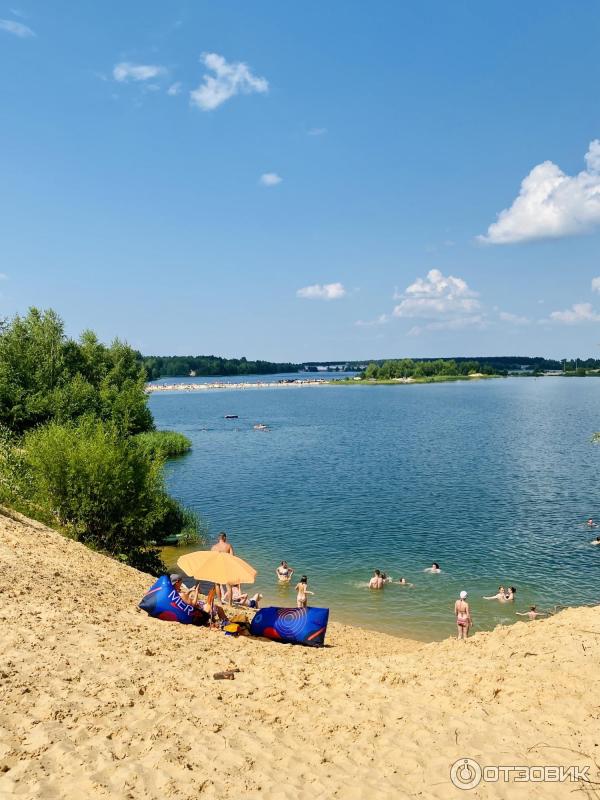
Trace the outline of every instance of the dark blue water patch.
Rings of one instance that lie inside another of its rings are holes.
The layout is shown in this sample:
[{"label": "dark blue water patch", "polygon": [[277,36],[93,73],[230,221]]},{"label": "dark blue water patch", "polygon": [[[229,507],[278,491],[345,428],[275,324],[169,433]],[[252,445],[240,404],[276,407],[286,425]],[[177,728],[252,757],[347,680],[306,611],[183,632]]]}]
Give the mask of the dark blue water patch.
[{"label": "dark blue water patch", "polygon": [[[453,629],[452,606],[458,590],[469,590],[478,629],[515,619],[515,611],[535,602],[541,607],[599,601],[600,549],[589,546],[592,535],[582,522],[600,512],[596,491],[600,474],[600,451],[590,443],[591,434],[600,426],[600,380],[547,378],[398,386],[355,386],[281,389],[208,391],[197,394],[160,394],[149,400],[158,426],[178,430],[191,437],[194,450],[166,467],[170,491],[207,518],[213,532],[226,529],[240,554],[259,568],[258,587],[275,600],[282,591],[274,585],[273,568],[285,557],[300,572],[307,572],[316,594],[313,602],[332,606],[332,618],[351,620],[371,627],[408,632],[423,637],[448,635]],[[379,595],[363,588],[375,566],[416,583],[413,590],[390,586]],[[500,583],[517,585],[517,604],[508,606],[481,600],[482,594],[493,594]],[[442,565],[443,575],[431,576],[422,571],[435,560]],[[254,431],[257,422],[269,424],[270,432]],[[239,414],[238,420],[224,420],[229,413]]]}]

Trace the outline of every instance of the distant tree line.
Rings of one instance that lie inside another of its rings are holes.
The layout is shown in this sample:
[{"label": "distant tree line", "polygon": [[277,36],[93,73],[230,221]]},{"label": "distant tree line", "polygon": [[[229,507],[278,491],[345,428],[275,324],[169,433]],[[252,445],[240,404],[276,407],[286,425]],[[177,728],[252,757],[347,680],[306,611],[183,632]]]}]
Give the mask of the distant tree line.
[{"label": "distant tree line", "polygon": [[479,374],[490,375],[497,374],[497,370],[490,364],[482,364],[474,360],[457,361],[453,359],[441,359],[416,361],[409,358],[398,360],[388,360],[379,365],[374,362],[369,364],[361,375],[366,380],[388,380],[400,378],[415,378],[468,376],[470,374]]},{"label": "distant tree line", "polygon": [[162,377],[184,377],[193,374],[199,376],[219,376],[272,374],[298,371],[302,365],[291,363],[278,363],[260,360],[250,361],[243,357],[239,359],[229,359],[210,355],[212,356],[140,356],[141,364],[145,369],[149,380],[155,380]]},{"label": "distant tree line", "polygon": [[[467,375],[473,364],[478,364],[477,369],[484,374],[507,374],[515,372],[541,372],[551,370],[564,370],[571,373],[580,370],[600,369],[600,359],[565,359],[561,360],[527,356],[482,356],[468,357],[460,356],[446,359],[432,358],[384,360],[380,359],[345,361],[318,361],[297,363],[289,362],[273,362],[261,360],[248,361],[245,357],[238,359],[229,359],[213,356],[143,356],[138,353],[138,362],[145,368],[148,380],[155,380],[162,377],[211,376],[251,375],[286,373],[301,371],[316,372],[318,367],[327,367],[334,370],[362,372],[371,364],[380,367],[392,360],[393,363],[409,361],[420,364],[437,363],[456,364],[457,371],[454,375]],[[444,367],[441,373],[428,371],[428,375],[447,374],[448,367]]]},{"label": "distant tree line", "polygon": [[189,540],[199,539],[199,520],[166,492],[162,468],[167,457],[188,450],[190,443],[180,434],[156,432],[144,389],[147,376],[137,353],[119,339],[105,347],[90,330],[83,333],[77,342],[65,336],[63,322],[54,311],[31,309],[28,314],[0,323],[0,502],[55,526],[83,542],[141,568],[156,572],[161,569],[158,547],[165,538],[179,533]]}]

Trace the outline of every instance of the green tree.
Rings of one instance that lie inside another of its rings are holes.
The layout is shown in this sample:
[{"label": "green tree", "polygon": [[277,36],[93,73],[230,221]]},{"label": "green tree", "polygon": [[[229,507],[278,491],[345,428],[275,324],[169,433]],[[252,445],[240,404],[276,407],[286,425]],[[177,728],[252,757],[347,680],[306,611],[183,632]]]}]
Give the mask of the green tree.
[{"label": "green tree", "polygon": [[374,363],[370,363],[367,367],[364,372],[364,378],[370,380],[379,378],[379,367]]}]

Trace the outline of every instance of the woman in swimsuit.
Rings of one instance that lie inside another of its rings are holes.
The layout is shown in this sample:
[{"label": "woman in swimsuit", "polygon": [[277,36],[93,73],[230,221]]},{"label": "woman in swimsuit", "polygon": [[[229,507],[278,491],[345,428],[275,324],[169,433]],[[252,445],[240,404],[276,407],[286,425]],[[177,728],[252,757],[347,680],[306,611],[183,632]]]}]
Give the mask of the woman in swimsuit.
[{"label": "woman in swimsuit", "polygon": [[297,595],[297,608],[306,608],[308,600],[307,595],[311,595],[315,594],[307,589],[307,577],[303,575],[296,587]]},{"label": "woman in swimsuit", "polygon": [[290,581],[294,571],[293,569],[289,567],[286,561],[282,561],[280,565],[276,570],[277,579],[281,582],[288,582]]},{"label": "woman in swimsuit", "polygon": [[472,621],[468,602],[466,601],[467,595],[467,591],[461,591],[459,598],[455,603],[455,610],[454,608],[457,626],[457,638],[460,640],[466,640]]}]

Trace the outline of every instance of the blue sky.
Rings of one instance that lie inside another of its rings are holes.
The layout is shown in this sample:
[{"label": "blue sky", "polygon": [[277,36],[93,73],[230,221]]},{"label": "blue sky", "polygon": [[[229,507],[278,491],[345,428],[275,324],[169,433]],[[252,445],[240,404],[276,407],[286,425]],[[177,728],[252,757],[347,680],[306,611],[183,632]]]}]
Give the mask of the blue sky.
[{"label": "blue sky", "polygon": [[118,334],[146,353],[211,353],[283,360],[503,354],[600,355],[600,203],[600,6],[596,0],[512,2],[409,2],[171,2],[11,2],[0,5],[0,274],[0,317],[34,306],[57,308],[73,335],[90,326],[106,341]]}]

